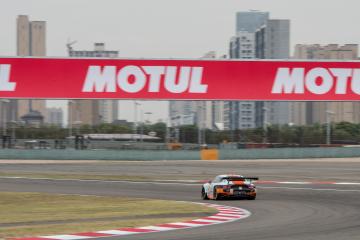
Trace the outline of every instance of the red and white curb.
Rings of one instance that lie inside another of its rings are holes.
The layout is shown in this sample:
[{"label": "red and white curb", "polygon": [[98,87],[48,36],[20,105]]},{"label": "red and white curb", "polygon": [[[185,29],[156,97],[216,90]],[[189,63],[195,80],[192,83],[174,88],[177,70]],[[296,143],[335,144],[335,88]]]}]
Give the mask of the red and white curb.
[{"label": "red and white curb", "polygon": [[119,237],[129,235],[148,233],[160,232],[173,230],[193,228],[197,227],[208,226],[216,224],[221,224],[235,221],[249,217],[251,214],[250,212],[244,209],[214,204],[200,203],[195,204],[199,204],[217,209],[219,212],[213,215],[206,217],[183,222],[178,222],[172,223],[162,224],[151,226],[142,227],[134,228],[122,228],[111,230],[91,232],[87,232],[74,234],[56,235],[22,238],[16,238],[12,240],[77,240],[98,238],[109,237]]}]

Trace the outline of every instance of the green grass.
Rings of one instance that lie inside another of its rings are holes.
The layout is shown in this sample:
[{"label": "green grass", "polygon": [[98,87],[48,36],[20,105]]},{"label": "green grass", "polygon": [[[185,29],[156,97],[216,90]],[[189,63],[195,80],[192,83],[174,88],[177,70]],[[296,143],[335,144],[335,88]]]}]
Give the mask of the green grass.
[{"label": "green grass", "polygon": [[[58,234],[103,230],[125,227],[143,226],[182,220],[192,218],[177,217],[176,214],[193,213],[213,213],[215,210],[200,205],[182,202],[159,200],[127,198],[119,197],[104,197],[90,196],[68,195],[58,195],[35,193],[24,193],[0,192],[0,237],[3,238]],[[50,224],[45,221],[58,221],[60,220],[71,221],[71,223],[58,223]],[[171,214],[163,218],[153,217],[150,216],[160,214]],[[6,223],[12,223],[17,226],[1,226]],[[83,219],[94,219],[94,222],[84,222]],[[36,223],[36,225],[26,225],[25,222],[29,222]],[[117,217],[122,218],[118,220],[105,219]],[[135,217],[136,218],[126,219],[126,217]]]},{"label": "green grass", "polygon": [[[65,174],[53,172],[54,173],[47,173],[25,172],[0,172],[0,177],[18,177],[39,178],[62,179],[71,179],[94,180],[118,180],[141,181],[150,181],[173,180],[180,180],[187,179],[190,177],[185,176],[163,175],[148,176],[134,175],[111,175],[89,174],[82,173],[70,174]],[[198,179],[203,180],[204,177],[213,177],[211,176],[206,176],[202,175],[200,176],[192,176],[191,179]]]}]

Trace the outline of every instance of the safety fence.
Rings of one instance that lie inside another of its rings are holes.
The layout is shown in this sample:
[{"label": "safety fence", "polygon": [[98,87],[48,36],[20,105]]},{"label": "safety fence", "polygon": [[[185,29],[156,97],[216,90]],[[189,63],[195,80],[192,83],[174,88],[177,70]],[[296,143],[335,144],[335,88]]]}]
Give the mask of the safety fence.
[{"label": "safety fence", "polygon": [[360,157],[360,147],[335,147],[333,148],[296,148],[250,149],[223,149],[217,150],[211,149],[187,151],[183,150],[175,150],[171,151],[167,150],[80,150],[68,149],[64,150],[56,149],[0,149],[0,159],[24,159],[47,160],[198,160],[202,159],[209,160],[222,160],[245,159],[289,159],[312,158],[333,158],[356,157]]}]

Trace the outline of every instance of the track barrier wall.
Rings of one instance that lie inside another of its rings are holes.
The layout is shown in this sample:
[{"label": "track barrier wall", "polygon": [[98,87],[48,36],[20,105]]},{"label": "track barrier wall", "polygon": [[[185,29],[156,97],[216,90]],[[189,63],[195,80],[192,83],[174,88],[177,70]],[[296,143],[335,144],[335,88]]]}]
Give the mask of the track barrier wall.
[{"label": "track barrier wall", "polygon": [[360,148],[356,147],[343,147],[339,148],[288,148],[266,149],[219,149],[217,158],[214,152],[203,155],[197,150],[192,151],[178,150],[174,151],[158,150],[81,150],[67,149],[63,150],[51,149],[0,149],[0,159],[19,159],[50,160],[197,160],[209,158],[208,160],[213,159],[225,160],[240,159],[289,159],[312,158],[333,158],[356,157],[360,157]]}]

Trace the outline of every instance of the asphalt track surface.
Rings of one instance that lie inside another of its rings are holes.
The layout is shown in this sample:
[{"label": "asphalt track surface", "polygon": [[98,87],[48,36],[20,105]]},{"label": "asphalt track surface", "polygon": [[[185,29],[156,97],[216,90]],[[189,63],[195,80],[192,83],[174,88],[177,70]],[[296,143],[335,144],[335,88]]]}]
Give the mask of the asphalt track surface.
[{"label": "asphalt track surface", "polygon": [[[234,206],[249,210],[253,214],[248,218],[230,223],[198,228],[111,238],[103,239],[154,239],[158,240],[230,239],[322,239],[330,240],[335,239],[355,240],[360,238],[360,185],[300,184],[258,184],[258,197],[256,201],[238,200],[224,200],[216,202],[223,205]],[[274,160],[264,161],[218,161],[214,162],[190,161],[129,162],[106,163],[84,162],[75,162],[36,164],[24,163],[11,164],[0,161],[0,172],[6,172],[88,172],[100,174],[118,174],[154,176],[180,179],[182,177],[198,179],[202,176],[206,176],[234,172],[246,175],[258,176],[263,180],[302,181],[319,181],[360,182],[360,159],[341,160],[300,160],[278,161]],[[191,201],[201,202],[200,197],[201,184],[181,182],[164,182],[152,183],[142,182],[106,181],[53,180],[39,179],[16,179],[0,178],[0,191],[13,191],[36,192],[137,197]]]}]

